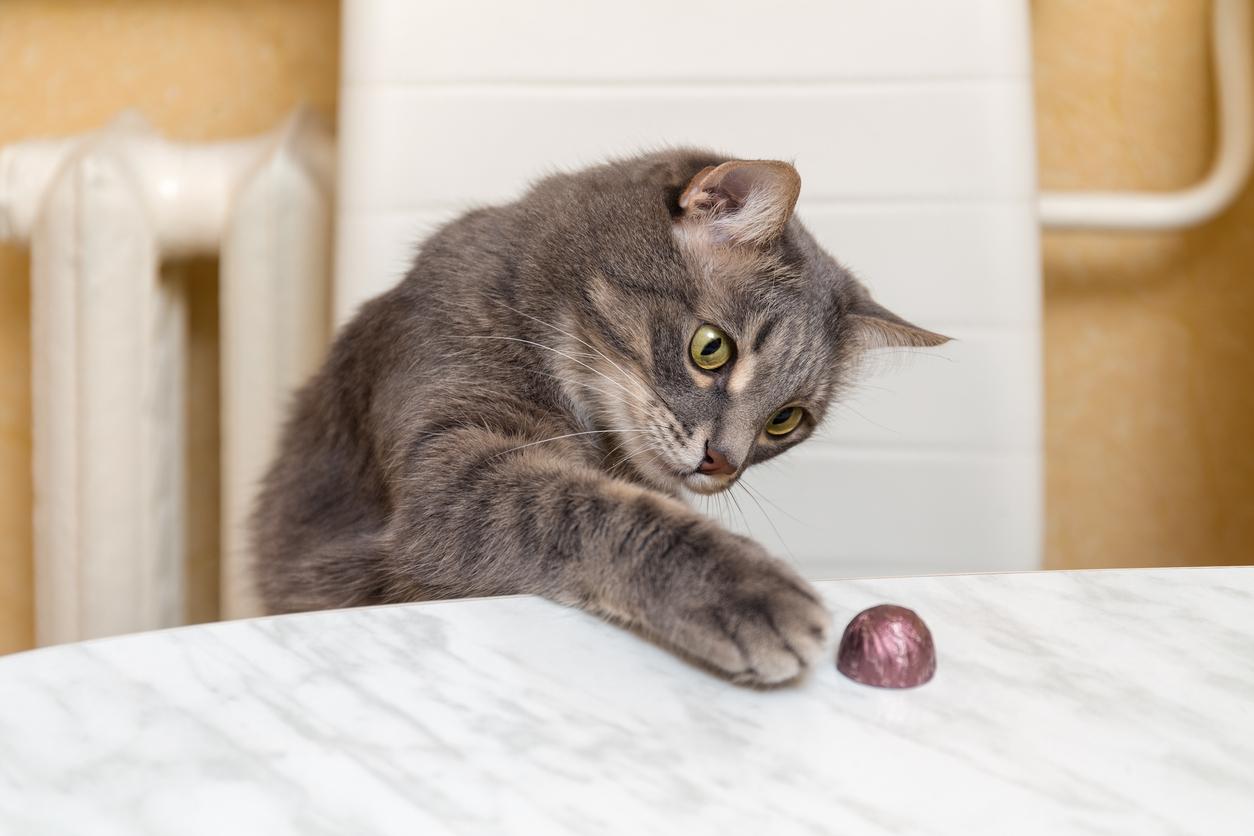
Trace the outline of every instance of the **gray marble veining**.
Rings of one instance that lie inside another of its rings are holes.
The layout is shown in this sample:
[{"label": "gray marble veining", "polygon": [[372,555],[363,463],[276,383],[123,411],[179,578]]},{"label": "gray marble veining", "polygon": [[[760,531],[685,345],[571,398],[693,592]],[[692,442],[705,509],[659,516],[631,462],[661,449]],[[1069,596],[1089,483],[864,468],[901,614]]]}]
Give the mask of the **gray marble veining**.
[{"label": "gray marble veining", "polygon": [[933,682],[911,691],[873,690],[840,677],[830,660],[796,687],[767,692],[740,689],[690,667],[662,650],[582,614],[533,598],[509,598],[342,611],[203,626],[58,647],[0,659],[0,834],[349,834],[396,833],[1233,834],[1254,832],[1254,568],[984,575],[820,583],[839,628],[865,606],[893,601],[923,615],[936,638],[940,666]]}]

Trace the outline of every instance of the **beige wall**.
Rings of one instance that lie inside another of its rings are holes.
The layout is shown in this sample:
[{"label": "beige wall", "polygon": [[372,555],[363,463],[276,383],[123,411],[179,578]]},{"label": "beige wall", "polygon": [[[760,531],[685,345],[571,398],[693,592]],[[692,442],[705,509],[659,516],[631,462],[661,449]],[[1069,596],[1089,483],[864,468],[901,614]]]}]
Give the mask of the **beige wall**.
[{"label": "beige wall", "polygon": [[[1046,239],[1047,554],[1055,567],[1250,562],[1254,531],[1254,244],[1254,190],[1248,190],[1233,210],[1203,229],[1150,235],[1049,234]],[[331,0],[204,0],[200,2],[5,0],[0,9],[0,143],[37,134],[90,130],[125,106],[135,105],[166,133],[184,139],[209,139],[264,130],[302,99],[332,114],[336,79],[337,4]],[[1174,188],[1198,178],[1208,163],[1213,131],[1205,32],[1209,9],[1203,0],[1038,0],[1033,4],[1041,181],[1044,188]],[[30,527],[27,261],[23,252],[0,246],[0,653],[30,643]],[[214,264],[204,261],[175,267],[194,286],[192,450],[193,572],[203,592],[213,593],[216,513]],[[198,618],[213,617],[212,595],[191,601]]]},{"label": "beige wall", "polygon": [[[1183,232],[1144,234],[1049,233],[1044,241],[1045,283],[1047,507],[1047,564],[1057,567],[1254,563],[1254,188],[1248,188],[1231,210],[1207,226]],[[1198,0],[1036,0],[1033,11],[1041,188],[1173,189],[1192,183],[1205,172],[1212,154],[1213,112],[1208,69],[1209,3]]]},{"label": "beige wall", "polygon": [[[308,102],[333,118],[338,74],[338,3],[334,0],[168,0],[3,0],[0,4],[0,144],[30,136],[91,130],[127,106],[137,107],[160,130],[173,137],[190,140],[215,139],[266,131],[299,102]],[[0,245],[0,653],[30,646],[32,632],[31,585],[28,261],[23,251]],[[189,472],[191,584],[200,593],[189,601],[193,616],[202,620],[215,615],[217,529],[216,265],[208,260],[172,266],[192,286]]]}]

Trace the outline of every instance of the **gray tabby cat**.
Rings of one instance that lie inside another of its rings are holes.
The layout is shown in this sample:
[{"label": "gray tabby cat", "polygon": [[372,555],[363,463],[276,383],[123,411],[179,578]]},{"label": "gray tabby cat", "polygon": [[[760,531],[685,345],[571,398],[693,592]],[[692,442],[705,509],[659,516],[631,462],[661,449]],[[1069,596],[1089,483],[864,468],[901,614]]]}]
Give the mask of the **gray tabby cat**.
[{"label": "gray tabby cat", "polygon": [[267,607],[276,612],[507,593],[537,593],[630,627],[741,683],[768,684],[794,679],[824,646],[830,618],[811,586],[750,539],[728,532],[681,501],[682,489],[704,494],[725,490],[750,466],[783,453],[810,436],[869,346],[941,344],[946,338],[915,327],[879,306],[792,216],[801,180],[784,162],[728,160],[708,152],[686,150],[655,153],[544,179],[513,204],[470,212],[430,237],[402,283],[364,306],[338,337],[323,368],[300,393],[256,512],[257,579]]}]

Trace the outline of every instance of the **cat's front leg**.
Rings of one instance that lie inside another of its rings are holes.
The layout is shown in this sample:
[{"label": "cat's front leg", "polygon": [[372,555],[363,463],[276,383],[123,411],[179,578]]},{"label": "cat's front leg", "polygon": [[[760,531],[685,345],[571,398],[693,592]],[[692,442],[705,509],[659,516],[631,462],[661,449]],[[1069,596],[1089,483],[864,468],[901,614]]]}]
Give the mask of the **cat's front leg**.
[{"label": "cat's front leg", "polygon": [[749,539],[732,534],[675,499],[580,464],[574,443],[563,453],[560,440],[543,451],[480,429],[463,429],[423,445],[399,491],[404,494],[387,537],[395,549],[387,562],[393,601],[428,597],[433,589],[445,597],[521,593],[540,594],[632,626],[742,683],[773,684],[796,678],[815,660],[825,644],[830,618],[813,589],[789,567]]},{"label": "cat's front leg", "polygon": [[573,585],[585,593],[584,606],[630,623],[694,659],[746,684],[770,685],[798,678],[819,656],[826,644],[831,617],[812,588],[787,565],[752,541],[730,533],[667,500],[647,498],[631,504],[616,519],[620,540],[613,571],[601,574],[598,583]]}]

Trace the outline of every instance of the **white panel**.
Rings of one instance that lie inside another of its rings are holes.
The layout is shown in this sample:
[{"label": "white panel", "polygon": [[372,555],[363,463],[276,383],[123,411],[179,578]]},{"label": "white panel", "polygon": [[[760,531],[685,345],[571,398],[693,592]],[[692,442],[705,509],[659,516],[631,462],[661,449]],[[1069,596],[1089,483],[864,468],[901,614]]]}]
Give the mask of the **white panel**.
[{"label": "white panel", "polygon": [[803,199],[797,213],[828,251],[872,288],[875,299],[915,321],[940,329],[942,324],[1015,324],[1034,328],[1040,320],[1040,288],[1033,278],[1039,265],[1038,232],[1034,203],[864,203],[818,204]]},{"label": "white panel", "polygon": [[392,87],[349,90],[341,111],[341,133],[346,153],[341,173],[341,199],[346,209],[398,209],[504,201],[516,197],[526,183],[547,171],[603,162],[606,157],[671,145],[692,145],[722,149],[743,157],[793,159],[802,174],[804,199],[949,199],[1028,198],[1034,195],[1034,175],[1023,154],[1032,144],[1027,83],[1021,80],[963,83],[830,86],[603,88],[460,87],[436,90]]},{"label": "white panel", "polygon": [[737,487],[727,499],[702,500],[697,504],[737,530],[755,537],[777,555],[791,560],[812,578],[859,574],[906,574],[933,572],[1039,569],[1039,504],[1041,497],[1039,458],[1033,454],[995,456],[964,454],[831,450],[819,446],[795,450],[746,474],[747,487]]},{"label": "white panel", "polygon": [[745,80],[848,79],[1028,74],[1025,4],[1000,0],[844,0],[840,3],[782,0],[763,5],[759,0],[635,0],[630,3],[601,3],[570,0],[399,2],[348,0],[343,75],[348,82],[484,80]]},{"label": "white panel", "polygon": [[417,211],[351,213],[341,217],[337,226],[337,245],[335,249],[336,275],[353,277],[353,281],[339,281],[334,284],[334,311],[340,323],[354,312],[361,303],[383,292],[398,283],[408,271],[422,241],[440,225],[458,214],[455,210]]},{"label": "white panel", "polygon": [[1036,448],[1040,424],[1039,379],[1025,370],[1036,369],[1039,358],[1039,333],[1033,328],[988,330],[944,329],[941,323],[928,323],[954,336],[954,341],[936,349],[885,349],[871,353],[856,372],[850,391],[835,405],[825,425],[820,442],[840,445],[909,448],[927,447],[969,451],[984,450],[1031,452]]}]

